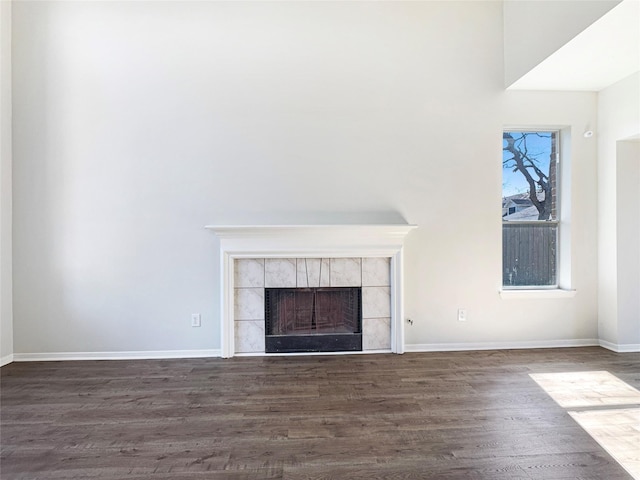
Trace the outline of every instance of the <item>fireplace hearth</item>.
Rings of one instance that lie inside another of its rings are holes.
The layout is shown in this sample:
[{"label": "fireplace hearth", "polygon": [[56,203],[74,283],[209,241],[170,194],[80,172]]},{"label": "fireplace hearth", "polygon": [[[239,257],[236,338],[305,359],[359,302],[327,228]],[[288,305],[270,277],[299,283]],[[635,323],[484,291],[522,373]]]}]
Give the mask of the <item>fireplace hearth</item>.
[{"label": "fireplace hearth", "polygon": [[275,353],[362,351],[362,292],[360,287],[320,287],[318,288],[265,288],[265,353]]}]

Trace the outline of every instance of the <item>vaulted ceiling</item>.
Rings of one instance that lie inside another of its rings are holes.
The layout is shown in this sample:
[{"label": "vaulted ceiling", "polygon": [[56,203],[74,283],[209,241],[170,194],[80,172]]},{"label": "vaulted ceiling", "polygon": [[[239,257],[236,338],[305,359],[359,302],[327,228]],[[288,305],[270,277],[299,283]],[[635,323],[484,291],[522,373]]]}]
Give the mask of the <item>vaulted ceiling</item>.
[{"label": "vaulted ceiling", "polygon": [[548,57],[511,85],[508,89],[519,90],[557,90],[598,91],[640,70],[640,0],[624,0],[617,5],[559,49]]}]

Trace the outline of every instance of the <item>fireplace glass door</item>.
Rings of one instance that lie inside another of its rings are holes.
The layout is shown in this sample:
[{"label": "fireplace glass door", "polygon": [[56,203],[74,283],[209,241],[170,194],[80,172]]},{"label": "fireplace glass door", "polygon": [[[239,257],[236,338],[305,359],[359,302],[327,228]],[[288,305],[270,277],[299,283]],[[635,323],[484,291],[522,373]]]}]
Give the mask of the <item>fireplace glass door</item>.
[{"label": "fireplace glass door", "polygon": [[269,288],[265,290],[265,327],[266,353],[280,352],[343,351],[362,350],[362,314],[361,287],[322,287],[320,288]]}]

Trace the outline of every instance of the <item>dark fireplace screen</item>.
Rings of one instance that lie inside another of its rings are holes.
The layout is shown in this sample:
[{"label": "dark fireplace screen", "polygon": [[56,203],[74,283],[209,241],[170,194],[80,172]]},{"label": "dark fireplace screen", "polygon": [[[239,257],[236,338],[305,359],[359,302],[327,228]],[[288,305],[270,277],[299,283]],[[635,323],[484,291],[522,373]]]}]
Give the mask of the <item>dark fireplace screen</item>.
[{"label": "dark fireplace screen", "polygon": [[267,353],[285,352],[344,351],[362,350],[362,310],[361,287],[322,287],[320,288],[265,288],[265,345]]}]

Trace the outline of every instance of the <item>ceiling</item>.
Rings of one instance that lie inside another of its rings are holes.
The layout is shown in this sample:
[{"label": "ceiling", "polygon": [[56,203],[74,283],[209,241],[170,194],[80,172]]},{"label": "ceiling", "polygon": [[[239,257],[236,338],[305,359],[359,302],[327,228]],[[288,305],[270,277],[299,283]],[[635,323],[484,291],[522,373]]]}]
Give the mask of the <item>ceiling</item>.
[{"label": "ceiling", "polygon": [[598,91],[640,70],[640,0],[624,0],[590,26],[511,85],[509,90],[553,90]]}]

